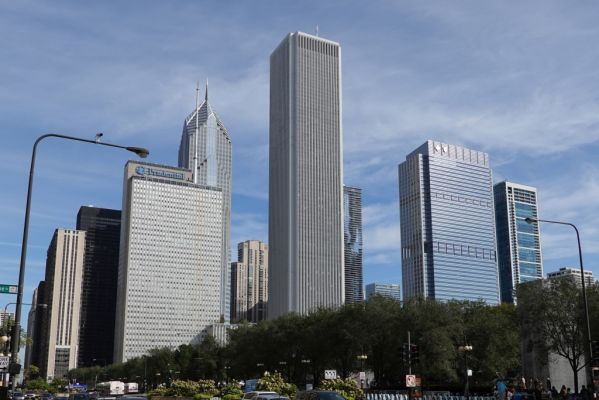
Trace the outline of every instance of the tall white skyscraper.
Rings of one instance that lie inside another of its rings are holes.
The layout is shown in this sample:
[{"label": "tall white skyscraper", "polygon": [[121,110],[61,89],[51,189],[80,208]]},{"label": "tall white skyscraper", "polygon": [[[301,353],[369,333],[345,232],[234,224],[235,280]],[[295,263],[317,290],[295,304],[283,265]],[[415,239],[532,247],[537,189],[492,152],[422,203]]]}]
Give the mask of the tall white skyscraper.
[{"label": "tall white skyscraper", "polygon": [[494,185],[499,274],[500,280],[501,302],[515,303],[515,292],[518,284],[543,278],[543,270],[539,224],[529,224],[524,220],[528,217],[538,218],[538,205],[536,188],[511,182],[504,181]]},{"label": "tall white skyscraper", "polygon": [[47,318],[43,320],[42,335],[42,365],[40,366],[42,375],[49,379],[65,377],[68,371],[77,366],[82,281],[86,232],[75,230],[57,229],[54,234],[47,255],[45,280],[46,284],[45,303],[47,307]]},{"label": "tall white skyscraper", "polygon": [[116,313],[114,362],[121,362],[145,354],[152,348],[174,347],[199,341],[210,324],[219,322],[221,313],[220,305],[222,256],[222,190],[192,183],[191,171],[183,169],[154,164],[129,161],[125,167]]},{"label": "tall white skyscraper", "polygon": [[400,203],[402,276],[404,299],[415,297],[425,297],[443,301],[454,299],[475,301],[482,300],[490,304],[499,304],[499,290],[492,178],[488,154],[460,146],[429,140],[407,156],[405,161],[399,165],[399,197]]},{"label": "tall white skyscraper", "polygon": [[196,106],[194,110],[185,120],[179,149],[178,166],[192,171],[194,183],[207,186],[220,188],[222,192],[222,238],[220,283],[221,317],[225,323],[230,321],[230,241],[232,146],[228,132],[221,120],[208,101],[208,86],[206,85],[205,99],[200,105],[198,96],[196,96]]},{"label": "tall white skyscraper", "polygon": [[340,82],[341,78],[340,64],[341,50],[339,44],[323,38],[298,32],[288,34],[270,56],[269,225],[270,268],[268,317],[272,318],[291,312],[304,314],[320,306],[338,306],[344,302],[343,209],[342,139]]}]

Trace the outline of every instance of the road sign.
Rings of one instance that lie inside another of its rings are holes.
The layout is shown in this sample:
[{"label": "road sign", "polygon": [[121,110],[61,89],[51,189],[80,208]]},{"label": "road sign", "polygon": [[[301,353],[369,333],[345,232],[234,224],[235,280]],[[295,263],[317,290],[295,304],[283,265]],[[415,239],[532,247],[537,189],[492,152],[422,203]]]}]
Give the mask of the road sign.
[{"label": "road sign", "polygon": [[4,369],[8,368],[10,359],[8,356],[0,356],[0,369]]},{"label": "road sign", "polygon": [[9,294],[17,294],[18,290],[18,286],[14,285],[4,284],[0,284],[0,293]]},{"label": "road sign", "polygon": [[336,370],[325,370],[325,379],[336,379],[337,377],[337,375]]},{"label": "road sign", "polygon": [[417,386],[416,383],[416,375],[406,375],[405,379],[406,383],[406,387],[412,388]]}]

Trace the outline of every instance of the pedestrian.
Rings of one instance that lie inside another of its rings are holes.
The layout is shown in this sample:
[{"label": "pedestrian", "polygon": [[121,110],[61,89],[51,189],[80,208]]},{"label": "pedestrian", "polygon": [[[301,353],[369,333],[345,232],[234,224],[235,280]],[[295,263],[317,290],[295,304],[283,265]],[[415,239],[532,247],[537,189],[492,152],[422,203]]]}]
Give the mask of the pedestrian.
[{"label": "pedestrian", "polygon": [[559,394],[555,386],[551,386],[551,397],[553,400],[557,400]]},{"label": "pedestrian", "polygon": [[565,385],[562,385],[561,389],[560,390],[559,395],[561,399],[562,400],[568,400],[568,394]]},{"label": "pedestrian", "polygon": [[497,399],[500,400],[506,400],[507,385],[506,387],[506,385],[501,378],[497,378],[496,383]]},{"label": "pedestrian", "polygon": [[580,393],[580,399],[583,400],[590,400],[588,399],[589,395],[589,391],[583,384]]}]

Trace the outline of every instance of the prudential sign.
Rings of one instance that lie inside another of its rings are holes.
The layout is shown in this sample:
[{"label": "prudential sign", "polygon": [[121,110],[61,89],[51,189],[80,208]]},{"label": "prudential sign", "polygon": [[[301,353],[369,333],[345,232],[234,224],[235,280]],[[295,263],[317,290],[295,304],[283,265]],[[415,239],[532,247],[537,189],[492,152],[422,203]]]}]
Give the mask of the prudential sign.
[{"label": "prudential sign", "polygon": [[183,173],[168,171],[149,167],[145,166],[136,166],[135,172],[139,175],[152,176],[172,179],[183,180],[185,178]]}]

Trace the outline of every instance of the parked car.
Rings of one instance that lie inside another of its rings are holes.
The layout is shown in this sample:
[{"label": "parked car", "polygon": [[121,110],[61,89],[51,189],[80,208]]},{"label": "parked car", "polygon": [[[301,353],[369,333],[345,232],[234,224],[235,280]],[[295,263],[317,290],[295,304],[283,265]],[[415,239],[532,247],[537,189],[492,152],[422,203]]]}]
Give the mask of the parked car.
[{"label": "parked car", "polygon": [[73,393],[69,395],[68,400],[90,400],[90,397],[88,393]]},{"label": "parked car", "polygon": [[278,396],[279,395],[275,392],[269,391],[250,391],[252,392],[248,392],[243,395],[242,400],[255,400],[257,396],[264,395],[274,395]]},{"label": "parked car", "polygon": [[313,390],[303,391],[296,394],[295,400],[344,400],[344,398],[335,391]]},{"label": "parked car", "polygon": [[261,394],[263,395],[259,395],[253,400],[290,400],[288,397],[277,394]]}]

